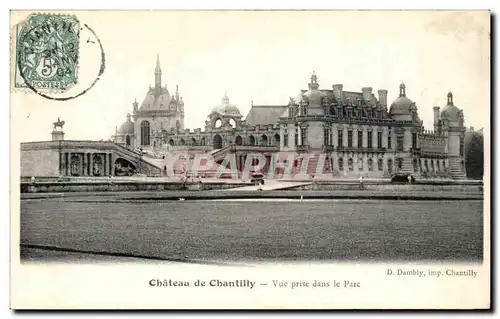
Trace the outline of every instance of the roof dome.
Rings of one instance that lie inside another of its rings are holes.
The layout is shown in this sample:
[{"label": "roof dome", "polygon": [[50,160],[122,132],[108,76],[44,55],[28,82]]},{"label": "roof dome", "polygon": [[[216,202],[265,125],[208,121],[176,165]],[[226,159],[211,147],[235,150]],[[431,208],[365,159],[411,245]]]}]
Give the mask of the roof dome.
[{"label": "roof dome", "polygon": [[213,107],[212,112],[215,112],[224,115],[242,117],[242,116],[238,108],[229,102],[229,99],[226,94],[222,99],[221,104]]},{"label": "roof dome", "polygon": [[443,108],[440,114],[440,118],[443,119],[447,119],[453,121],[458,121],[459,119],[459,115],[460,109],[456,106],[453,103],[453,95],[450,91],[447,96],[447,105],[443,107]]},{"label": "roof dome", "polygon": [[309,101],[309,105],[320,105],[322,104],[322,100],[326,95],[325,93],[318,90],[319,86],[317,82],[317,77],[314,71],[311,77],[311,82],[308,84],[309,90],[303,94],[301,98],[305,98]]},{"label": "roof dome", "polygon": [[410,115],[411,113],[411,108],[414,102],[412,101],[408,98],[406,96],[405,90],[406,88],[404,83],[401,83],[400,88],[400,94],[398,98],[391,104],[389,114],[392,115]]},{"label": "roof dome", "polygon": [[127,115],[127,121],[122,124],[121,125],[118,131],[119,134],[125,135],[134,134],[134,124],[131,120],[131,116],[129,112]]}]

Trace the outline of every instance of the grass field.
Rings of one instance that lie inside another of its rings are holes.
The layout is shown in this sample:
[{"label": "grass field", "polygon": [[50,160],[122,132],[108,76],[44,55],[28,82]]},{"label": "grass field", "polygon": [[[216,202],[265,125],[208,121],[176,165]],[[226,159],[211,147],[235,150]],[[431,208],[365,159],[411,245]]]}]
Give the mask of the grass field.
[{"label": "grass field", "polygon": [[[21,205],[21,244],[138,255],[171,259],[184,258],[205,261],[261,261],[286,260],[317,261],[321,260],[370,261],[480,261],[483,256],[483,201],[385,201],[369,200],[281,201],[187,201],[102,203],[92,202],[74,202],[70,200],[44,199],[40,200],[22,200]],[[46,258],[52,254],[34,254],[32,250],[22,249],[21,254],[24,260]],[[65,254],[63,258],[72,259],[71,254]]]}]

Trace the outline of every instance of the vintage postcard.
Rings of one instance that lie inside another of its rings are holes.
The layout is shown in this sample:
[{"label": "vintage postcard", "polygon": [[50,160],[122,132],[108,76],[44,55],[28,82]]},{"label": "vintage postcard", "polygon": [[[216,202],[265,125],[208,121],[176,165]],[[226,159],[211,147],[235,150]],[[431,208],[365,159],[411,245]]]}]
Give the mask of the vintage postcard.
[{"label": "vintage postcard", "polygon": [[487,309],[491,307],[490,276],[490,11],[250,11],[10,11],[11,240],[11,309]]}]

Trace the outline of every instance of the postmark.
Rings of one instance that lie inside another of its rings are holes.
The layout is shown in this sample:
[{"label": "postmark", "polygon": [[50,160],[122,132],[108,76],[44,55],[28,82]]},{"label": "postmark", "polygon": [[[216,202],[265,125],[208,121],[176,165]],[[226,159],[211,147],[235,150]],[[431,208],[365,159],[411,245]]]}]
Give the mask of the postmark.
[{"label": "postmark", "polygon": [[15,87],[31,89],[41,93],[65,92],[77,83],[78,77],[79,40],[80,24],[76,16],[72,15],[38,14],[31,14],[25,22],[17,26]]}]

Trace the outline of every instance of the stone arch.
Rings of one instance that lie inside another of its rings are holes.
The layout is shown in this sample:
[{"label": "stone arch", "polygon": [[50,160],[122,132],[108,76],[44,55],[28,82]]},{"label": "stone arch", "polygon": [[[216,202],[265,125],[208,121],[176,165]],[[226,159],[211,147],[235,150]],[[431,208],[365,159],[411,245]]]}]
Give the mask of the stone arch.
[{"label": "stone arch", "polygon": [[127,145],[125,146],[130,146],[131,144],[131,140],[130,135],[126,135],[126,139],[124,140],[126,140],[125,144]]},{"label": "stone arch", "polygon": [[275,134],[274,137],[274,142],[276,146],[280,146],[280,136],[279,134]]},{"label": "stone arch", "polygon": [[243,143],[242,137],[239,135],[237,135],[235,139],[235,145],[241,146]]},{"label": "stone arch", "polygon": [[184,146],[186,143],[184,139],[182,137],[179,141],[179,145],[182,146]]},{"label": "stone arch", "polygon": [[148,121],[143,121],[141,124],[140,128],[141,134],[141,145],[145,145],[146,146],[150,145],[150,125]]},{"label": "stone arch", "polygon": [[175,146],[175,143],[173,139],[171,139],[173,138],[169,139],[168,144],[171,146]]},{"label": "stone arch", "polygon": [[123,158],[117,158],[114,163],[113,170],[114,168],[114,175],[117,176],[129,176],[133,175],[136,171],[136,167],[135,164]]},{"label": "stone arch", "polygon": [[252,135],[251,134],[248,138],[249,144],[250,146],[254,146],[255,144],[255,137]]},{"label": "stone arch", "polygon": [[197,142],[195,138],[193,138],[195,137],[191,138],[191,145],[194,145],[192,146],[197,145]]},{"label": "stone arch", "polygon": [[267,146],[268,144],[268,138],[266,134],[263,134],[261,137],[261,145],[263,146]]},{"label": "stone arch", "polygon": [[219,117],[217,118],[215,118],[213,124],[213,128],[219,128],[223,126],[223,120]]},{"label": "stone arch", "polygon": [[200,143],[202,146],[206,145],[206,141],[205,137],[202,137]]},{"label": "stone arch", "polygon": [[217,134],[214,136],[213,143],[213,148],[216,149],[221,149],[223,146],[223,140],[221,136],[222,135]]},{"label": "stone arch", "polygon": [[234,118],[230,118],[228,121],[228,124],[233,128],[237,128],[237,123],[235,119]]}]

